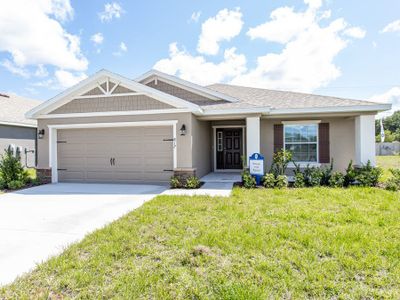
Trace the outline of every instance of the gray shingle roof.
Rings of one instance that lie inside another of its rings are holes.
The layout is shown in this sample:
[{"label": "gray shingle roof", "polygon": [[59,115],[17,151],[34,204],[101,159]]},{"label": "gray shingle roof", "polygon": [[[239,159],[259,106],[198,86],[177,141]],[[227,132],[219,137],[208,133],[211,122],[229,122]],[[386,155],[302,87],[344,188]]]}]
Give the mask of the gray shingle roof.
[{"label": "gray shingle roof", "polygon": [[228,102],[222,103],[220,102],[213,105],[202,106],[204,110],[245,108],[264,107],[269,107],[273,109],[304,108],[332,107],[357,106],[366,106],[379,104],[372,102],[335,97],[293,92],[265,89],[222,84],[215,84],[207,86],[207,88],[231,96],[241,101],[237,103],[232,103]]},{"label": "gray shingle roof", "polygon": [[0,123],[4,122],[11,123],[17,123],[23,125],[35,125],[38,123],[34,120],[30,120],[25,118],[25,113],[34,107],[40,104],[41,101],[21,97],[14,94],[6,94],[8,97],[4,94],[0,94]]}]

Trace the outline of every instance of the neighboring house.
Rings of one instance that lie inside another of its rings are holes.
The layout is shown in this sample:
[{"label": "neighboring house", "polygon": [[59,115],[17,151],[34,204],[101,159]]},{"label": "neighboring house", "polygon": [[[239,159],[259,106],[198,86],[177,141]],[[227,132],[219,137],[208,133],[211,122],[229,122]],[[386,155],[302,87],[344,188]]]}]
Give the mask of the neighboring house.
[{"label": "neighboring house", "polygon": [[2,93],[0,96],[0,149],[1,155],[10,146],[14,153],[20,152],[21,158],[21,162],[26,167],[35,167],[36,163],[36,140],[37,124],[36,120],[26,119],[25,113],[40,104],[40,101],[25,98],[12,94],[6,94]]},{"label": "neighboring house", "polygon": [[219,84],[204,87],[157,71],[150,71],[134,81],[108,71],[102,70],[66,91],[31,110],[27,116],[38,121],[38,130],[44,130],[44,137],[38,140],[38,171],[50,177],[53,182],[64,181],[97,182],[135,182],[168,181],[172,174],[195,174],[199,177],[213,171],[238,171],[242,169],[242,158],[258,151],[266,157],[265,170],[269,169],[274,151],[281,148],[293,150],[295,161],[301,162],[302,166],[327,164],[334,158],[335,169],[344,170],[350,160],[360,165],[370,160],[375,164],[375,132],[374,117],[377,112],[390,109],[390,105],[332,97]]}]

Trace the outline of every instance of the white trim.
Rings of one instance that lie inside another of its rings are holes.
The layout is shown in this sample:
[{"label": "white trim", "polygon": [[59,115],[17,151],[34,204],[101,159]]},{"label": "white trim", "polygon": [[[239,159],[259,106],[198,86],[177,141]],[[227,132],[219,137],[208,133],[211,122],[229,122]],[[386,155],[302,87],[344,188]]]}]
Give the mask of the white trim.
[{"label": "white trim", "polygon": [[270,113],[271,115],[286,114],[312,113],[319,113],[342,112],[352,112],[383,111],[391,109],[391,104],[378,104],[374,105],[366,105],[344,106],[323,107],[309,108],[299,108],[277,109],[272,109]]},{"label": "white trim", "polygon": [[285,125],[302,125],[313,124],[317,124],[321,123],[321,120],[303,120],[301,121],[282,121],[281,123]]},{"label": "white trim", "polygon": [[183,108],[190,109],[194,112],[202,112],[202,109],[197,105],[166,93],[160,91],[111,72],[105,70],[101,70],[92,76],[82,81],[76,85],[66,90],[55,97],[42,103],[26,113],[26,118],[35,118],[40,114],[45,114],[50,112],[74,99],[74,97],[80,96],[82,90],[97,86],[98,81],[104,80],[108,77],[111,77],[114,81],[119,82],[126,88],[145,93],[147,95],[155,99],[179,108]]},{"label": "white trim", "polygon": [[110,95],[113,94],[114,90],[120,85],[120,82],[117,82],[109,92]]},{"label": "white trim", "polygon": [[360,115],[355,118],[355,164],[359,166],[366,164],[369,160],[373,166],[375,164],[375,115]]},{"label": "white trim", "polygon": [[[321,165],[321,163],[317,162],[296,162],[296,165],[299,165],[300,168],[306,168],[307,166],[312,167],[320,167]],[[295,166],[293,162],[289,162],[287,168],[295,168]]]},{"label": "white trim", "polygon": [[126,96],[135,96],[146,95],[146,93],[138,92],[130,92],[132,93],[127,93],[109,94],[89,95],[78,96],[74,97],[73,101],[74,100],[81,99],[89,99],[108,98]]},{"label": "white trim", "polygon": [[218,125],[216,126],[212,126],[213,130],[213,150],[214,148],[213,155],[213,171],[216,172],[235,172],[242,171],[242,169],[217,169],[216,156],[217,151],[216,146],[216,129],[222,128],[241,128],[242,130],[242,139],[243,155],[246,155],[245,136],[245,132],[244,128],[246,128],[246,125]]},{"label": "white trim", "polygon": [[119,116],[124,116],[129,115],[127,116],[141,115],[164,114],[183,113],[192,111],[188,109],[162,109],[160,110],[147,110],[125,111],[121,111],[101,112],[79,113],[54,114],[50,114],[42,115],[37,116],[37,119],[42,119],[65,118],[69,118],[90,117],[96,117]]},{"label": "white trim", "polygon": [[170,125],[171,126],[175,124],[176,125],[178,121],[176,120],[169,120],[165,121],[149,121],[127,122],[123,122],[101,123],[93,123],[71,124],[58,124],[48,125],[49,128],[54,129],[66,129],[87,128],[100,128],[123,127],[139,127],[144,126],[142,127],[153,126],[166,126]]},{"label": "white trim", "polygon": [[173,134],[173,164],[174,170],[177,166],[177,153],[176,132],[177,120],[168,120],[164,121],[153,121],[131,122],[98,123],[72,124],[60,124],[48,125],[49,131],[49,165],[51,169],[52,177],[52,183],[58,183],[58,170],[57,147],[57,129],[97,128],[125,127],[133,127],[166,126],[172,126]]},{"label": "white trim", "polygon": [[258,107],[256,108],[249,108],[235,109],[231,109],[211,110],[207,110],[203,111],[200,115],[205,116],[224,115],[229,114],[237,114],[254,113],[265,114],[269,114],[271,108],[267,107]]},{"label": "white trim", "polygon": [[37,125],[30,124],[26,124],[22,123],[12,122],[0,121],[0,125],[4,125],[13,126],[22,127],[37,128]]},{"label": "white trim", "polygon": [[260,117],[247,117],[246,120],[246,132],[247,136],[246,140],[247,152],[246,160],[247,162],[247,166],[249,166],[249,158],[252,154],[256,153],[260,153],[261,145],[261,140]]},{"label": "white trim", "polygon": [[[222,99],[231,102],[239,102],[239,100],[235,98],[213,90],[182,79],[175,76],[164,73],[157,70],[151,70],[134,79],[135,81],[140,82],[144,84],[151,82],[154,78],[154,76],[157,81],[157,77],[164,79],[166,83],[174,85],[193,92],[211,99],[217,100]],[[214,98],[210,98],[211,95]]]},{"label": "white trim", "polygon": [[[316,142],[287,142],[290,144],[316,144],[316,158],[317,160],[313,162],[311,160],[310,162],[298,161],[294,162],[297,164],[300,164],[300,166],[307,165],[313,165],[317,166],[320,165],[319,160],[319,126],[316,126],[317,129],[316,134]],[[286,150],[285,131],[285,125],[316,125],[320,122],[305,123],[305,121],[295,121],[288,123],[284,124],[283,129],[283,149]]]}]

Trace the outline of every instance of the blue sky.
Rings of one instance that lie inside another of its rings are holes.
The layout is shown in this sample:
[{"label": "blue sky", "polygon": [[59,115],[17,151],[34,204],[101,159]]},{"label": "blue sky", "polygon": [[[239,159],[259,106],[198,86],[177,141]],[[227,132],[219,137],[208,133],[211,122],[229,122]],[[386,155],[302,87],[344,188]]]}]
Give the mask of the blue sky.
[{"label": "blue sky", "polygon": [[396,0],[338,1],[330,0],[254,1],[124,1],[15,0],[1,5],[0,18],[0,92],[11,92],[28,97],[46,100],[71,85],[103,68],[133,78],[154,67],[161,70],[201,84],[208,84],[216,81],[268,88],[300,91],[393,103],[396,107],[400,107],[400,2]]}]

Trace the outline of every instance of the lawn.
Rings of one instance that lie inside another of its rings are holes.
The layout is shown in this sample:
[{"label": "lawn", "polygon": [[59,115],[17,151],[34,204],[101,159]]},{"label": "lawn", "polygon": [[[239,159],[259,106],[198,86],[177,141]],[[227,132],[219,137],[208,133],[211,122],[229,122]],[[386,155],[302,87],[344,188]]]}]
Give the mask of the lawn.
[{"label": "lawn", "polygon": [[400,169],[400,155],[395,155],[391,156],[378,156],[376,157],[376,161],[377,165],[383,168],[383,173],[381,179],[382,182],[386,181],[391,175],[390,171],[388,170],[391,168]]},{"label": "lawn", "polygon": [[400,298],[400,194],[373,188],[330,189],[322,188],[275,190],[246,190],[235,188],[231,197],[227,198],[160,196],[108,226],[89,235],[81,242],[70,247],[61,255],[41,264],[35,271],[0,289],[0,298],[55,298],[189,299],[335,298],[359,299],[364,298]]}]

